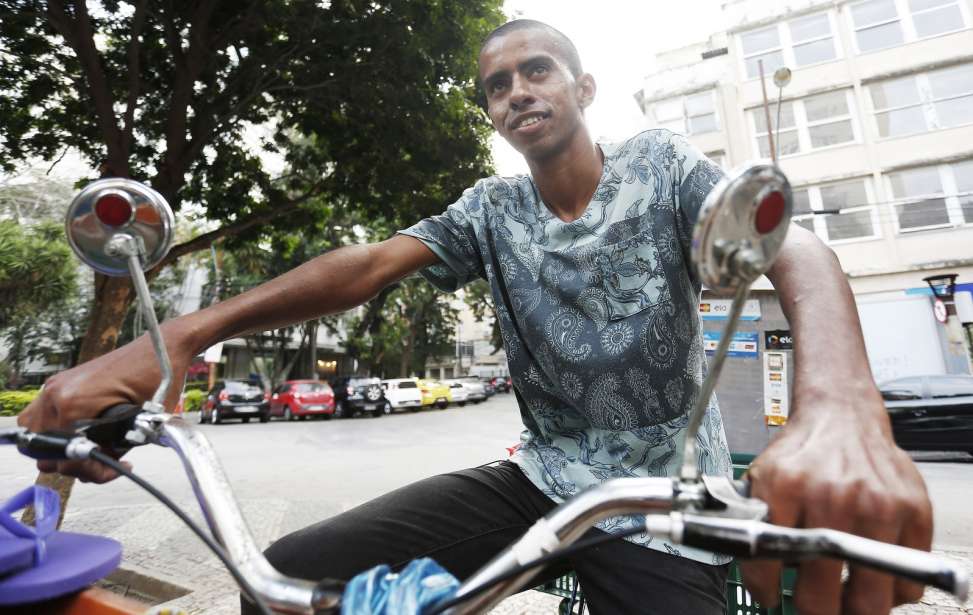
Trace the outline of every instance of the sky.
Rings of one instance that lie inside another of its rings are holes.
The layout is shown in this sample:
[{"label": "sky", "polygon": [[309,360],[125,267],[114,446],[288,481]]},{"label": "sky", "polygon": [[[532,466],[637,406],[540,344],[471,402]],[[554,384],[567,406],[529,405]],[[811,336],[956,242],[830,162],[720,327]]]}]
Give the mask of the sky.
[{"label": "sky", "polygon": [[[712,33],[723,29],[719,0],[505,0],[504,11],[508,16],[536,19],[550,24],[572,39],[578,49],[585,71],[594,75],[597,85],[596,100],[586,113],[591,135],[597,139],[618,140],[628,137],[645,127],[645,120],[634,99],[634,93],[642,88],[645,76],[654,70],[654,54],[704,40]],[[498,174],[505,175],[528,172],[522,157],[495,134],[491,143]]]}]

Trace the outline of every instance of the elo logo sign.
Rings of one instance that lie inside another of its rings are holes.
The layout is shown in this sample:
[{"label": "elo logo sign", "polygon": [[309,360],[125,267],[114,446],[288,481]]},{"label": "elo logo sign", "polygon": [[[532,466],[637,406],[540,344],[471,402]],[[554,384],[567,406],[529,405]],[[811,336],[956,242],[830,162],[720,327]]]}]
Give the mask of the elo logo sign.
[{"label": "elo logo sign", "polygon": [[793,350],[793,338],[789,330],[768,330],[764,332],[765,342],[765,349],[770,350]]}]

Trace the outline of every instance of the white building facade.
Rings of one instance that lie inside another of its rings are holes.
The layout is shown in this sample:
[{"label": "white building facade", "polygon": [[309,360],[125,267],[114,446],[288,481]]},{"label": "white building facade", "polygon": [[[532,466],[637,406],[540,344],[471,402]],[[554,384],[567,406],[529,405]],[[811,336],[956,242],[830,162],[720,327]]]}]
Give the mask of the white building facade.
[{"label": "white building facade", "polygon": [[[873,319],[895,319],[907,302],[909,315],[933,320],[931,299],[914,303],[929,291],[922,277],[948,272],[958,274],[957,291],[973,291],[973,0],[728,0],[722,5],[728,30],[713,35],[708,41],[657,55],[658,71],[646,77],[644,89],[635,95],[646,117],[646,127],[665,127],[687,135],[701,150],[727,169],[771,155],[768,124],[774,129],[781,165],[795,189],[794,222],[814,232],[835,251],[856,295],[868,336]],[[944,327],[922,329],[945,353],[942,364],[915,362],[906,343],[871,357],[877,380],[919,372],[968,372],[969,360],[965,353],[949,353]],[[791,82],[779,92],[771,77],[783,65],[793,70]],[[762,63],[770,108],[768,123],[760,74]],[[966,304],[970,296],[960,292],[956,296]],[[778,127],[777,94],[781,96]]]}]

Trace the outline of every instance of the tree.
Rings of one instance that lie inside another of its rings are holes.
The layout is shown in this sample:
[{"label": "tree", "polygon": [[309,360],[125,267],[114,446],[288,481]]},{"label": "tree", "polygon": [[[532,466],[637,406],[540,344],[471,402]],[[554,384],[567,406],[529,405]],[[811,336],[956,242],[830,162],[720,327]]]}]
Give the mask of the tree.
[{"label": "tree", "polygon": [[[253,238],[266,225],[297,229],[325,213],[305,205],[314,197],[327,194],[330,202],[394,219],[404,209],[414,218],[435,211],[488,170],[487,122],[474,103],[475,50],[483,35],[502,20],[498,0],[352,0],[276,2],[214,0],[163,2],[154,0],[87,2],[2,0],[0,75],[0,164],[7,171],[31,157],[53,158],[74,147],[103,174],[146,180],[178,210],[183,202],[198,203],[219,227],[174,247],[165,264],[225,237]],[[83,361],[113,348],[133,290],[128,280],[98,276],[91,322],[80,357]],[[269,152],[289,161],[288,172],[274,177],[264,161]],[[248,126],[270,125],[272,137],[248,144]]]},{"label": "tree", "polygon": [[[103,175],[138,178],[151,184],[178,210],[185,201],[201,206],[216,228],[175,246],[158,268],[221,239],[252,238],[266,227],[302,228],[327,213],[308,204],[324,194],[330,203],[394,220],[403,209],[418,217],[435,212],[489,169],[486,118],[474,103],[475,51],[484,35],[501,22],[500,0],[168,0],[104,1],[90,5],[84,0],[0,0],[0,168],[8,172],[33,156],[50,161],[72,147]],[[82,362],[114,349],[134,290],[128,280],[97,275],[90,323],[79,353]],[[280,154],[289,164],[286,174],[274,175],[265,163],[267,154]],[[271,136],[251,145],[246,137],[251,126],[270,126]]]},{"label": "tree", "polygon": [[496,317],[493,297],[488,283],[484,280],[476,280],[464,287],[464,300],[477,322],[485,322],[488,318],[491,325],[491,343],[496,353],[503,347],[503,340],[498,321]]}]

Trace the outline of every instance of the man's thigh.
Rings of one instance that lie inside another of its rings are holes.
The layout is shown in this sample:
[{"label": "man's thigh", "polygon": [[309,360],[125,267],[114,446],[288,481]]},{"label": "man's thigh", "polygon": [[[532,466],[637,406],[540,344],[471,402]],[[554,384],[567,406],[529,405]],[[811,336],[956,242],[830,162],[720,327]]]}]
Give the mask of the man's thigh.
[{"label": "man's thigh", "polygon": [[635,615],[660,614],[723,615],[725,611],[725,586],[729,565],[713,566],[651,549],[623,540],[615,540],[578,554],[572,560],[587,602],[593,615],[609,615],[618,614]]},{"label": "man's thigh", "polygon": [[265,553],[272,565],[286,575],[315,580],[326,578],[346,580],[378,564],[387,564],[396,569],[419,557],[431,557],[460,579],[467,577],[526,531],[533,522],[555,505],[532,485],[517,467],[508,461],[433,477],[396,490],[341,514],[286,536],[272,545]]}]

